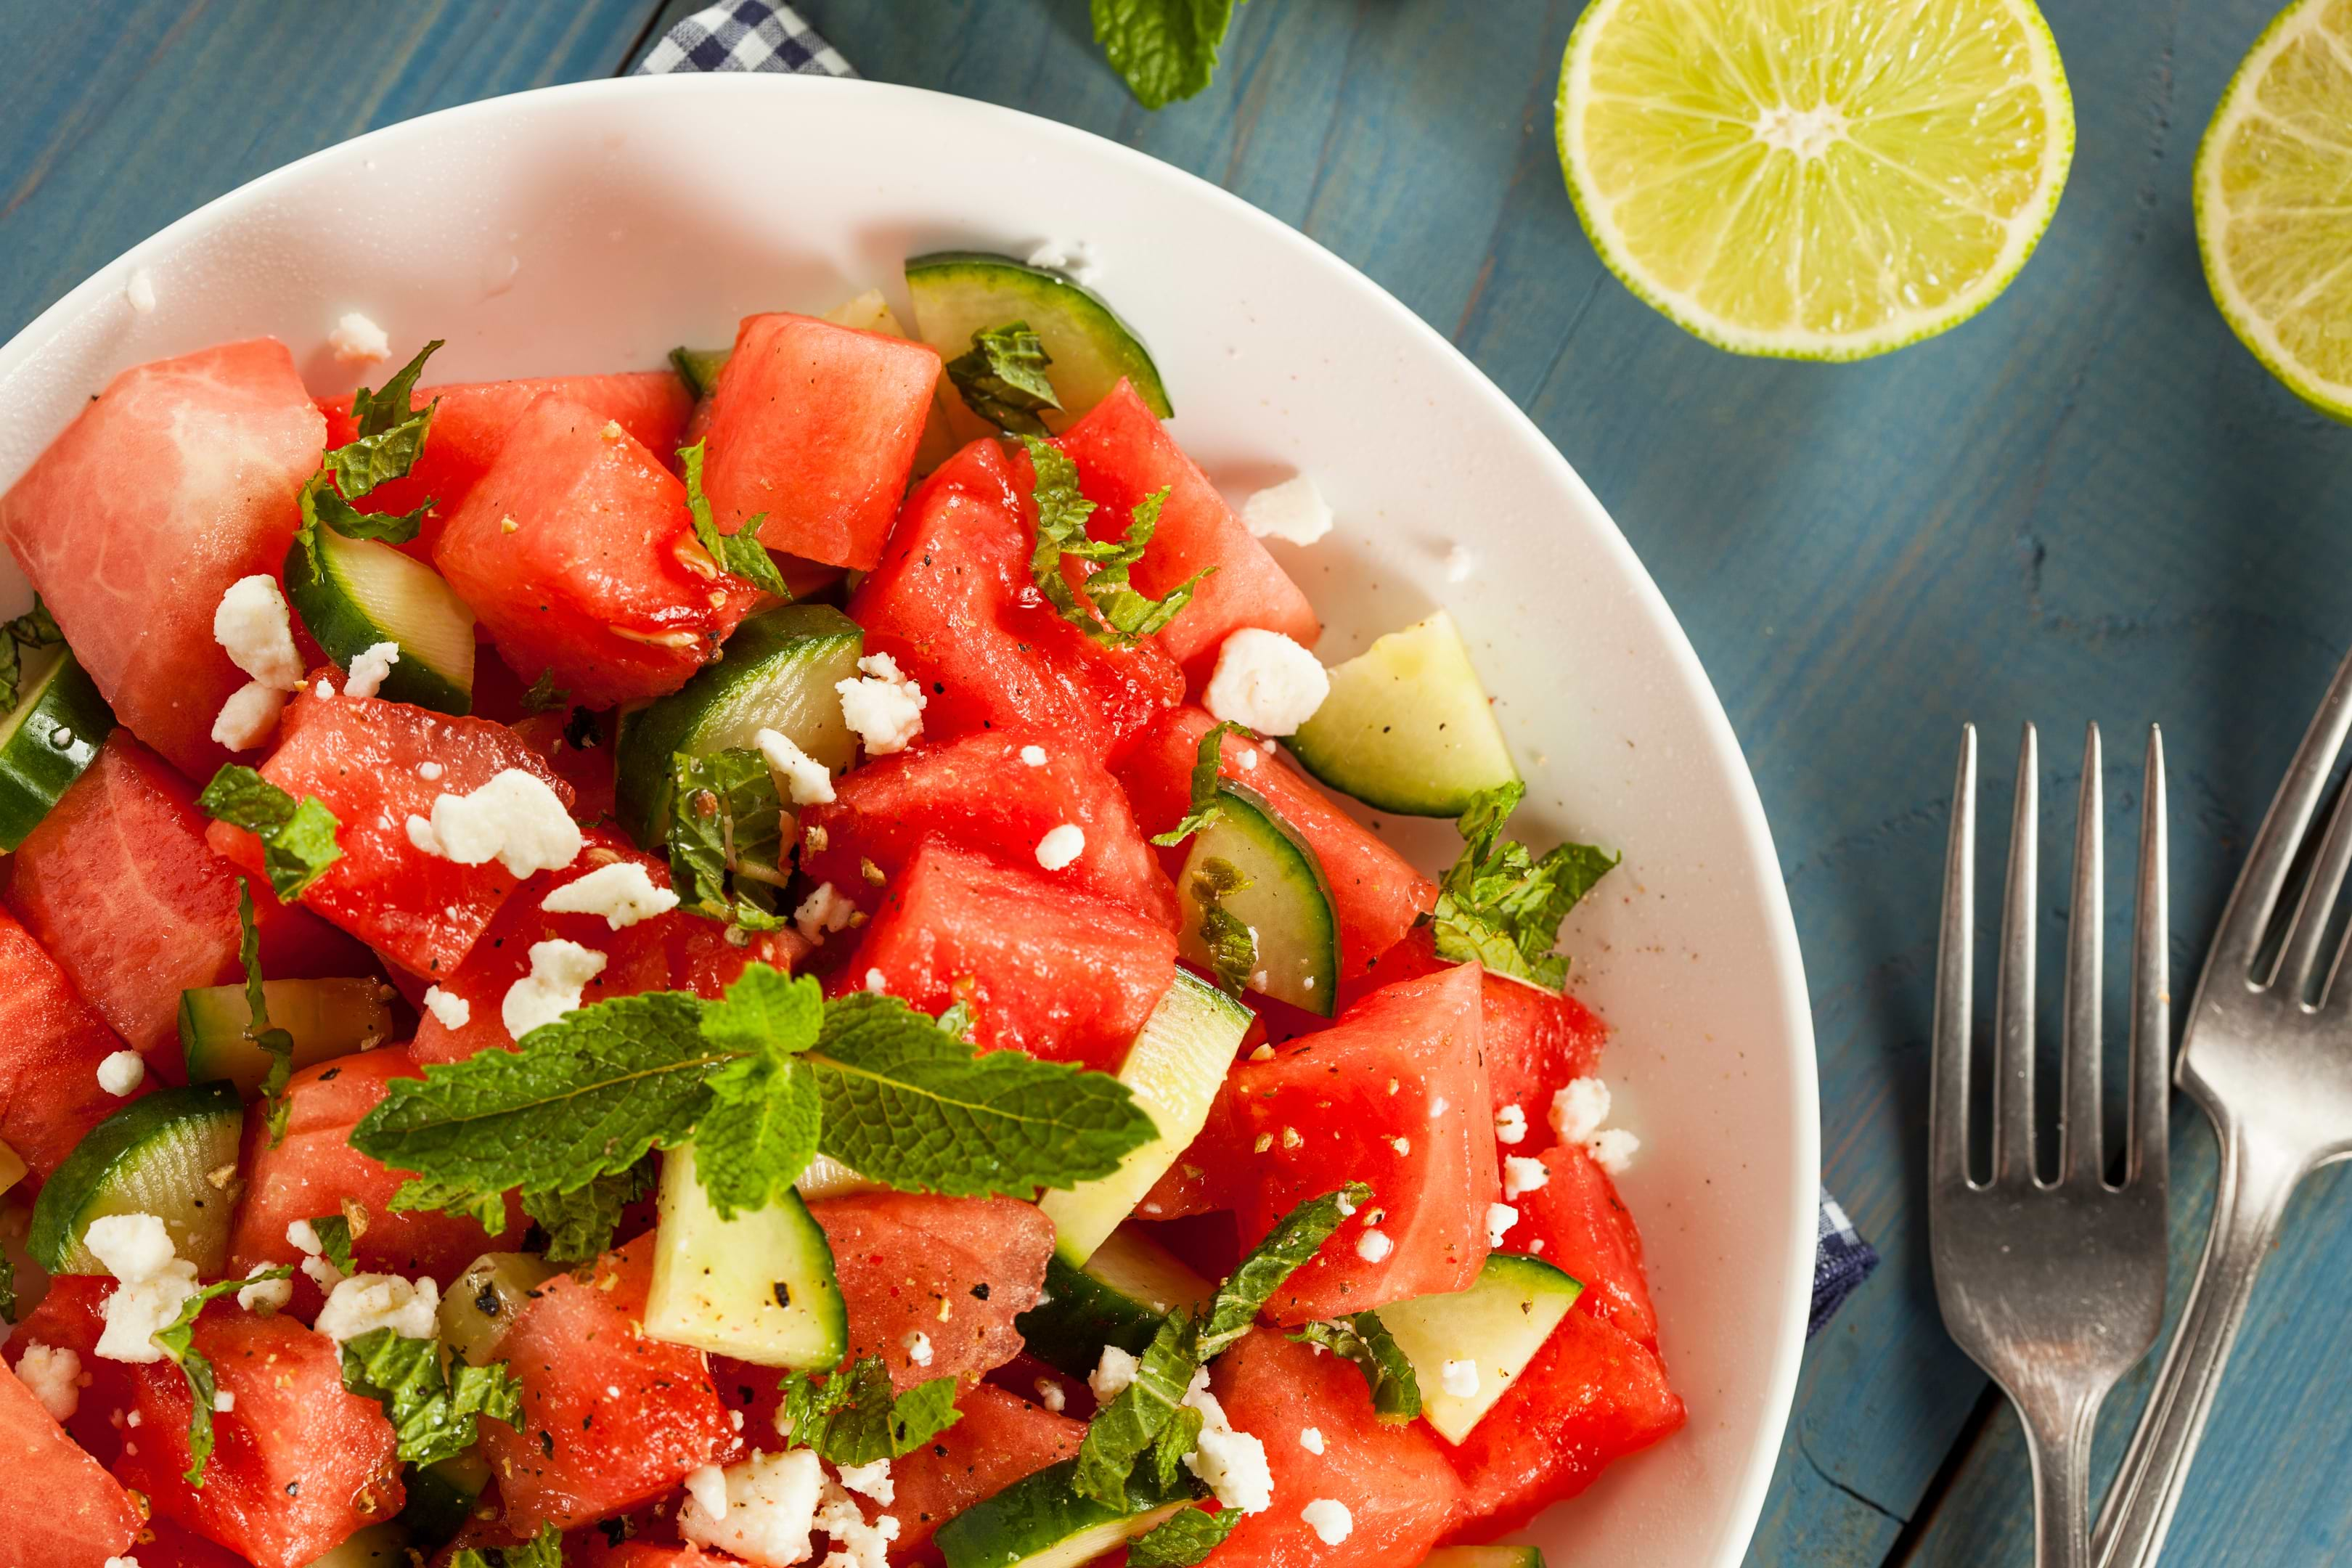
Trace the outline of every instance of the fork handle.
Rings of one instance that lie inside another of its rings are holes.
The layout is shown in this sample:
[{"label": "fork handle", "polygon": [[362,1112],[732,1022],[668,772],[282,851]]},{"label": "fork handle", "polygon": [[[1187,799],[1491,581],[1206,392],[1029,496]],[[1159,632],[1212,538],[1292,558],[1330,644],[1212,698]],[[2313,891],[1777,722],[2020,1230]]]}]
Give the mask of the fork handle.
[{"label": "fork handle", "polygon": [[2097,1414],[2105,1388],[2090,1391],[2068,1388],[2063,1398],[2032,1393],[2013,1396],[2026,1436],[2035,1498],[2035,1568],[2091,1568],[2088,1497],[2089,1463]]},{"label": "fork handle", "polygon": [[2093,1540],[2093,1561],[2101,1568],[2154,1568],[2258,1275],[2280,1229],[2287,1201],[2310,1163],[2298,1152],[2284,1150],[2227,1125],[2221,1131],[2221,1177],[2207,1245],[2175,1336],[2104,1507]]}]

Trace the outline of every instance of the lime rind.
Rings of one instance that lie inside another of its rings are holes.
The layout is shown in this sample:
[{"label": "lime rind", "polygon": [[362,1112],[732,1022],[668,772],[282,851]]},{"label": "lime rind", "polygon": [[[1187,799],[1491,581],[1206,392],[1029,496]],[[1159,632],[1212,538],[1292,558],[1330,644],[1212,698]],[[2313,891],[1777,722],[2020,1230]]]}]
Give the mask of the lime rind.
[{"label": "lime rind", "polygon": [[1611,205],[1589,183],[1580,140],[1582,121],[1574,109],[1588,89],[1594,49],[1614,18],[1635,0],[1596,0],[1573,28],[1566,49],[1556,105],[1556,145],[1571,201],[1584,232],[1605,265],[1638,299],[1714,347],[1746,355],[1824,362],[1852,361],[1876,356],[1944,332],[1976,315],[2005,289],[2032,254],[2055,211],[2069,172],[2075,138],[2073,101],[2054,37],[2032,0],[1987,0],[1986,8],[2015,18],[2031,64],[2027,80],[2037,88],[2048,118],[2034,198],[2006,222],[1999,258],[1948,300],[1868,331],[1840,333],[1801,328],[1761,331],[1726,318],[1652,278],[1620,233]]}]

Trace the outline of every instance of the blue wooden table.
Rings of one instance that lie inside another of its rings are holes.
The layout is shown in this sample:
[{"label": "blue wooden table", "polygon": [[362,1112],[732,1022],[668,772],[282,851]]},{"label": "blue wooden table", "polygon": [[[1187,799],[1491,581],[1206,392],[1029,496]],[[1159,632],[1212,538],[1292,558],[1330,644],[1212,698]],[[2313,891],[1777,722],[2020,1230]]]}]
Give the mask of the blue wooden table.
[{"label": "blue wooden table", "polygon": [[[1459,343],[1538,421],[1608,504],[1689,628],[1757,772],[1795,903],[1818,1014],[1827,1178],[1888,1264],[1812,1349],[1754,1563],[2003,1564],[2031,1561],[2016,1423],[1940,1330],[1926,1262],[1921,1154],[1936,885],[1959,723],[1986,725],[1991,789],[2004,789],[2015,727],[2039,720],[2059,791],[2083,721],[2106,724],[2115,775],[2137,792],[2137,727],[2163,721],[2173,763],[2176,973],[2185,991],[2249,834],[2352,626],[2352,434],[2296,404],[2236,344],[2205,295],[2192,235],[2188,178],[2197,140],[2233,65],[2270,15],[2270,0],[2048,0],[2080,117],[2073,179],[2041,251],[2009,294],[1970,325],[1886,359],[1839,369],[1738,360],[1703,346],[1639,304],[1604,272],[1578,230],[1554,158],[1550,105],[1576,0],[1257,0],[1244,7],[1214,89],[1156,116],[1140,111],[1090,49],[1083,0],[804,0],[803,9],[866,75],[997,100],[1087,127],[1215,179],[1352,260]],[[295,0],[0,0],[16,69],[0,114],[0,333],[12,331],[102,261],[199,203],[296,156],[376,126],[464,100],[627,69],[685,0],[423,0],[362,7]],[[2171,1563],[2309,1564],[2352,1557],[2352,1321],[2335,1286],[2352,1274],[2352,1220],[2336,1178],[2310,1183],[2262,1288],[2168,1554]],[[2204,1227],[2212,1140],[2187,1106],[2176,1114],[2176,1305]],[[2145,1368],[2116,1400],[2104,1431],[2110,1466],[2147,1384]],[[2045,953],[2064,927],[2053,876]],[[2121,866],[2110,906],[2128,912]]]}]

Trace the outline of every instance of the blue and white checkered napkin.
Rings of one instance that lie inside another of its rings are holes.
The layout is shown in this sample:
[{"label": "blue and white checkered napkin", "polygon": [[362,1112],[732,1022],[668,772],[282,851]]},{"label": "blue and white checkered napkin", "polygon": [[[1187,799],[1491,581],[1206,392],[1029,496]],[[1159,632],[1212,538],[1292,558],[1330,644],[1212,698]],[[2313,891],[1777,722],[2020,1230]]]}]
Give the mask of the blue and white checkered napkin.
[{"label": "blue and white checkered napkin", "polygon": [[[657,42],[635,68],[637,74],[690,71],[770,71],[854,77],[854,68],[789,6],[777,0],[725,0],[684,17]],[[1879,1264],[1876,1251],[1858,1235],[1842,1207],[1824,1190],[1820,1202],[1819,1243],[1808,1334],[1816,1333]]]}]

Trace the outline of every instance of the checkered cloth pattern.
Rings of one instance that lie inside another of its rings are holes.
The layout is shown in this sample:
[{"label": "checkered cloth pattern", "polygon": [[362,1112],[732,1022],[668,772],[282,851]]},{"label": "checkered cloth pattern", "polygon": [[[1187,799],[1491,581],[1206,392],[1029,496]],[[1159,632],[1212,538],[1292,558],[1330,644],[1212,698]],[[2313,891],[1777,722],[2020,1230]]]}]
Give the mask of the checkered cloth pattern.
[{"label": "checkered cloth pattern", "polygon": [[[672,26],[635,68],[638,74],[691,71],[774,71],[854,77],[856,70],[789,6],[775,0],[726,0],[689,15]],[[1817,1332],[1878,1265],[1878,1254],[1858,1235],[1841,1206],[1823,1191],[1819,1213],[1819,1243],[1808,1334]]]}]

